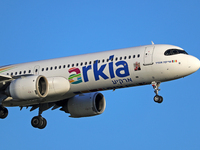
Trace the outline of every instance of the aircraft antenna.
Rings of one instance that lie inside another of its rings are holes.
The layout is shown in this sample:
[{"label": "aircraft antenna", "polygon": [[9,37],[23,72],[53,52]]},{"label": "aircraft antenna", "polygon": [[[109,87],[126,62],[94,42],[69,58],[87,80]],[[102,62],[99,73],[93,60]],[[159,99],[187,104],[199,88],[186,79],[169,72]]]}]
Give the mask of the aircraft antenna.
[{"label": "aircraft antenna", "polygon": [[155,42],[151,41],[152,45],[154,45],[154,43]]}]

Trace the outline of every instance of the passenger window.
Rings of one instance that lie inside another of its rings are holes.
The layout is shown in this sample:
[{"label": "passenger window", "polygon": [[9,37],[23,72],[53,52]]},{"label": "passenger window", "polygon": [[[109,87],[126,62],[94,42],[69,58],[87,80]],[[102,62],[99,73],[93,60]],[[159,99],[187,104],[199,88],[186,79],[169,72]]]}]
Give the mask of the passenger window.
[{"label": "passenger window", "polygon": [[70,66],[70,64],[68,64],[68,69]]},{"label": "passenger window", "polygon": [[131,59],[131,55],[130,54],[129,59]]},{"label": "passenger window", "polygon": [[11,75],[12,77],[13,73],[11,73]]},{"label": "passenger window", "polygon": [[15,72],[15,75],[17,75],[17,72]]},{"label": "passenger window", "polygon": [[42,71],[44,71],[44,68],[42,68]]},{"label": "passenger window", "polygon": [[140,56],[140,54],[138,54],[138,59]]},{"label": "passenger window", "polygon": [[120,60],[122,60],[122,57],[120,57]]},{"label": "passenger window", "polygon": [[133,55],[133,58],[135,58],[135,55]]},{"label": "passenger window", "polygon": [[63,65],[63,68],[67,67],[65,66],[67,65]]},{"label": "passenger window", "polygon": [[75,65],[78,66],[78,63]]},{"label": "passenger window", "polygon": [[107,59],[107,62],[109,62],[109,59]]},{"label": "passenger window", "polygon": [[126,56],[124,56],[124,60],[126,60]]},{"label": "passenger window", "polygon": [[57,66],[55,66],[55,71],[57,68]]},{"label": "passenger window", "polygon": [[116,57],[115,60],[116,61],[119,59]]},{"label": "passenger window", "polygon": [[[29,70],[29,73],[31,73],[31,70]],[[21,72],[21,71],[20,71]],[[20,74],[21,74],[21,73]]]},{"label": "passenger window", "polygon": [[22,72],[20,70],[19,74],[21,75]]},{"label": "passenger window", "polygon": [[49,69],[52,70],[54,68],[52,67]]},{"label": "passenger window", "polygon": [[48,71],[48,67],[47,66],[46,71]]},{"label": "passenger window", "polygon": [[100,60],[98,60],[98,63],[100,63]]},{"label": "passenger window", "polygon": [[87,62],[85,62],[85,65],[87,65]]},{"label": "passenger window", "polygon": [[[35,72],[39,71],[37,70],[36,68]],[[26,71],[24,71],[24,74],[26,74]]]},{"label": "passenger window", "polygon": [[102,62],[103,64],[105,60],[103,58]]},{"label": "passenger window", "polygon": [[91,61],[88,63],[91,64]]},{"label": "passenger window", "polygon": [[61,69],[61,66],[59,66],[59,69]]},{"label": "passenger window", "polygon": [[81,62],[81,67],[83,64],[83,62]]}]

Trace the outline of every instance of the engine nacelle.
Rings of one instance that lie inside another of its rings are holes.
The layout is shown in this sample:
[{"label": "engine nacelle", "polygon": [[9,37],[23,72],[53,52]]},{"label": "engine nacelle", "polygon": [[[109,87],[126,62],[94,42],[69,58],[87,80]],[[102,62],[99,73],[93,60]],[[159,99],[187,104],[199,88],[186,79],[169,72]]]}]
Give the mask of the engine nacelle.
[{"label": "engine nacelle", "polygon": [[48,81],[46,77],[39,75],[37,76],[30,76],[22,77],[18,79],[12,81],[10,85],[6,91],[6,93],[14,99],[20,99],[25,100],[30,99],[45,98],[47,96],[49,89]]},{"label": "engine nacelle", "polygon": [[57,95],[55,96],[60,96],[61,94],[61,96],[68,92],[70,88],[70,84],[68,80],[63,77],[49,77],[51,78],[47,78],[49,85],[49,89],[48,96],[53,96]]},{"label": "engine nacelle", "polygon": [[103,95],[103,94],[96,92],[94,93],[89,93],[81,95],[78,95],[74,97],[69,99],[67,104],[67,108],[65,107],[64,106],[64,110],[68,109],[66,110],[72,115],[69,117],[85,117],[98,115],[103,113],[105,109],[106,103],[105,99]]}]

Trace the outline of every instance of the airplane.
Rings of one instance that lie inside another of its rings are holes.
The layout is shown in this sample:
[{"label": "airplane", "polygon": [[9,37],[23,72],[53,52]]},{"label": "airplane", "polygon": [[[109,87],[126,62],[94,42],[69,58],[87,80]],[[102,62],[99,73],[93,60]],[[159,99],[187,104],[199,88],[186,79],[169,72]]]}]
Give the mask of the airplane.
[{"label": "airplane", "polygon": [[187,76],[197,71],[200,66],[200,62],[198,58],[190,55],[180,47],[166,44],[156,44],[152,43],[152,45],[147,45],[120,49],[73,56],[25,63],[3,66],[0,67],[0,118],[3,119],[7,117],[8,113],[7,107],[19,106],[20,110],[24,107],[31,107],[30,112],[38,108],[39,109],[38,115],[32,118],[31,124],[34,128],[43,129],[47,126],[47,120],[41,116],[44,111],[51,108],[53,110],[58,108],[66,113],[69,113],[71,117],[77,118],[82,117],[86,117],[98,115],[103,113],[105,109],[106,103],[104,95],[98,91],[113,90],[129,87],[145,85],[152,85],[156,96],[152,99],[157,103],[163,103],[163,97],[159,95],[159,87],[162,82],[173,80]]}]

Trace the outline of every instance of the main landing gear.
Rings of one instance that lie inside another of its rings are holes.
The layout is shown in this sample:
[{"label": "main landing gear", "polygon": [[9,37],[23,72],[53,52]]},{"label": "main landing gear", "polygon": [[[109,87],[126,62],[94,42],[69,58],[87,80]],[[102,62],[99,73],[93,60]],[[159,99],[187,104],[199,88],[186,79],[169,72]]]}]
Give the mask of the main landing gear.
[{"label": "main landing gear", "polygon": [[39,105],[38,107],[37,105],[34,107],[32,107],[31,111],[39,107],[39,112],[38,116],[33,117],[31,121],[31,124],[34,128],[43,129],[45,128],[47,124],[47,120],[41,116],[42,112],[45,110],[44,105]]},{"label": "main landing gear", "polygon": [[38,116],[36,116],[32,118],[31,123],[34,128],[44,129],[46,127],[47,123],[46,119],[44,118],[40,115]]},{"label": "main landing gear", "polygon": [[154,101],[158,103],[162,103],[163,101],[163,97],[158,95],[158,91],[160,91],[159,87],[161,82],[152,81],[154,82],[151,83],[155,91],[154,91],[156,95],[154,97]]},{"label": "main landing gear", "polygon": [[3,119],[7,117],[8,116],[8,112],[7,108],[6,108],[1,105],[0,106],[0,119]]},{"label": "main landing gear", "polygon": [[0,94],[0,119],[5,119],[8,115],[8,109],[3,106],[2,103],[7,97],[7,96],[1,93]]}]

